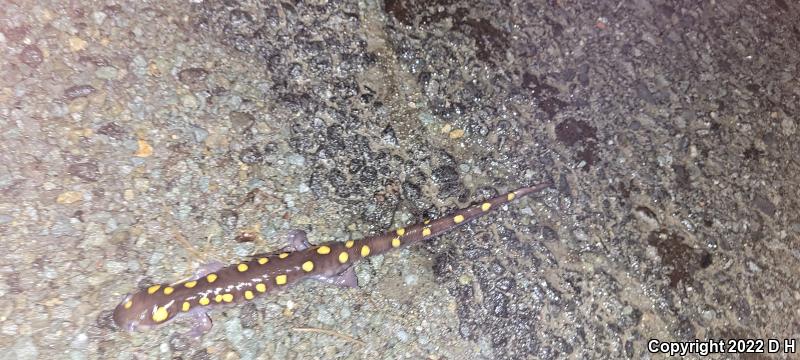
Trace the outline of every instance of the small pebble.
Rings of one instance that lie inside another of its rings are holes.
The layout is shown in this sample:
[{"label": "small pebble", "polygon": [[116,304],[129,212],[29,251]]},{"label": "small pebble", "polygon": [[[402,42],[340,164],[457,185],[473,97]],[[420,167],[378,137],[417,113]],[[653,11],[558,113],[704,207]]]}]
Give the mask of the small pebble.
[{"label": "small pebble", "polygon": [[84,40],[78,37],[71,37],[68,41],[69,47],[71,51],[76,52],[80,51],[85,50],[87,46],[87,42]]},{"label": "small pebble", "polygon": [[286,207],[292,208],[295,206],[293,194],[288,193],[284,195],[284,203],[288,206]]},{"label": "small pebble", "polygon": [[67,191],[58,195],[56,202],[59,204],[71,204],[83,200],[83,193],[76,191]]},{"label": "small pebble", "polygon": [[193,109],[197,108],[198,104],[198,100],[195,96],[190,94],[186,94],[186,95],[181,96],[181,102],[182,106],[188,109]]},{"label": "small pebble", "polygon": [[623,307],[622,312],[624,315],[628,315],[632,313],[633,312],[633,308],[629,305],[627,305]]},{"label": "small pebble", "polygon": [[166,256],[164,253],[158,252],[153,252],[148,260],[149,264],[153,266],[161,265],[161,263]]},{"label": "small pebble", "polygon": [[233,317],[224,324],[225,331],[227,338],[231,343],[236,344],[240,344],[243,340],[242,332],[243,330],[240,319],[237,317]]},{"label": "small pebble", "polygon": [[118,74],[118,70],[114,67],[110,66],[105,66],[98,68],[95,72],[95,76],[98,78],[105,80],[111,80],[116,79]]},{"label": "small pebble", "polygon": [[153,153],[153,148],[147,141],[140,139],[137,142],[137,144],[138,148],[135,154],[135,156],[142,158],[151,156]]},{"label": "small pebble", "polygon": [[351,314],[351,310],[347,307],[342,307],[339,312],[340,318],[345,319],[350,317],[352,313]]},{"label": "small pebble", "polygon": [[465,132],[463,129],[455,129],[451,131],[450,130],[449,137],[452,139],[456,139],[460,138],[464,136]]},{"label": "small pebble", "polygon": [[751,261],[749,261],[747,262],[748,268],[749,270],[753,272],[760,272],[761,270],[761,268],[755,263]]},{"label": "small pebble", "polygon": [[38,67],[43,61],[43,54],[41,50],[37,46],[33,45],[27,45],[22,51],[20,55],[20,60],[27,65],[33,68]]},{"label": "small pebble", "polygon": [[59,218],[61,219],[56,220],[50,228],[50,235],[55,237],[64,236],[68,236],[73,235],[75,231],[69,222],[69,220],[64,218]]},{"label": "small pebble", "polygon": [[[16,353],[16,360],[34,360],[38,358],[38,350],[32,338],[28,336],[18,338],[13,347],[13,352]],[[11,358],[15,358],[12,355]]]},{"label": "small pebble", "polygon": [[235,246],[234,251],[237,257],[246,257],[254,253],[255,246],[254,244],[249,242],[244,242],[246,243],[239,243]]},{"label": "small pebble", "polygon": [[409,337],[409,334],[405,331],[403,329],[399,329],[394,333],[401,342],[405,342],[408,341]]},{"label": "small pebble", "polygon": [[104,12],[100,11],[96,11],[92,13],[92,17],[94,21],[97,25],[102,25],[107,16]]},{"label": "small pebble", "polygon": [[71,350],[69,353],[70,360],[85,360],[87,357],[85,351],[77,350]]},{"label": "small pebble", "polygon": [[120,274],[124,272],[127,268],[127,264],[126,263],[110,260],[109,260],[105,262],[105,267],[109,274]]},{"label": "small pebble", "polygon": [[90,182],[94,182],[99,180],[100,174],[99,168],[97,162],[93,161],[84,162],[71,164],[67,167],[67,172],[71,175],[75,176],[83,180]]},{"label": "small pebble", "polygon": [[160,68],[158,64],[154,62],[152,62],[146,65],[146,71],[150,76],[157,77],[161,77],[163,73]]},{"label": "small pebble", "polygon": [[794,121],[794,120],[789,117],[784,117],[784,118],[781,122],[781,126],[783,134],[786,136],[792,136],[795,134],[797,126]]},{"label": "small pebble", "polygon": [[209,132],[204,129],[200,127],[194,126],[192,126],[192,131],[196,142],[201,143],[208,137],[209,133]]},{"label": "small pebble", "polygon": [[16,335],[18,330],[18,326],[14,323],[11,321],[5,321],[0,328],[0,333],[4,334],[5,335],[12,336]]},{"label": "small pebble", "polygon": [[69,113],[74,114],[83,112],[88,104],[88,100],[84,98],[79,98],[72,101],[68,104],[68,109]]},{"label": "small pebble", "polygon": [[404,277],[404,279],[405,285],[410,286],[416,285],[418,281],[418,277],[417,276],[412,274],[409,274]]},{"label": "small pebble", "polygon": [[67,88],[64,92],[64,98],[67,100],[73,100],[77,98],[86,97],[96,92],[97,91],[93,86],[89,85],[77,85]]},{"label": "small pebble", "polygon": [[79,333],[73,340],[71,343],[71,347],[75,349],[83,349],[87,346],[88,342],[88,337],[86,333]]},{"label": "small pebble", "polygon": [[318,307],[318,309],[317,320],[321,323],[327,325],[332,325],[336,322],[335,321],[332,315],[326,308],[322,307]]},{"label": "small pebble", "polygon": [[302,156],[298,154],[292,154],[287,157],[287,159],[288,163],[296,166],[301,167],[305,165],[305,158]]},{"label": "small pebble", "polygon": [[108,136],[115,139],[122,139],[128,132],[121,126],[114,122],[110,122],[101,126],[97,129],[97,133]]},{"label": "small pebble", "polygon": [[45,267],[43,273],[44,277],[48,279],[55,279],[60,276],[59,275],[59,274],[54,268],[50,267]]},{"label": "small pebble", "polygon": [[179,81],[185,84],[197,84],[202,82],[206,79],[208,75],[208,71],[202,68],[190,68],[181,70],[178,74]]},{"label": "small pebble", "polygon": [[301,193],[305,193],[309,191],[310,190],[309,186],[305,183],[300,183],[302,184],[298,185],[298,192]]},{"label": "small pebble", "polygon": [[421,113],[418,117],[420,121],[421,121],[423,125],[430,125],[432,122],[433,124],[434,119],[433,115],[429,113]]}]

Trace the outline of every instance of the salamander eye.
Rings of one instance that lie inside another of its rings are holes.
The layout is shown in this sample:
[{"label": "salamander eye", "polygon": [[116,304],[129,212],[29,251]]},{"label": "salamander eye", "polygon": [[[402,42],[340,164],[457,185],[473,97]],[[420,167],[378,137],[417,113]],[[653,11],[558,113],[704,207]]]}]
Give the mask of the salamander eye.
[{"label": "salamander eye", "polygon": [[120,304],[126,309],[130,309],[132,306],[132,302],[133,294],[129,293],[121,297],[119,304]]}]

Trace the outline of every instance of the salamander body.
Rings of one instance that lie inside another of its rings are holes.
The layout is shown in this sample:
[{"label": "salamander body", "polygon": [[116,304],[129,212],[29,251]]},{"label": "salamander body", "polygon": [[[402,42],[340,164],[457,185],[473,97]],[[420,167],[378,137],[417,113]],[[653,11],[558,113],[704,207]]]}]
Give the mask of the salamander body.
[{"label": "salamander body", "polygon": [[256,255],[245,261],[202,274],[191,280],[169,285],[157,284],[126,296],[113,312],[113,319],[120,328],[131,331],[145,329],[166,323],[180,315],[190,315],[199,319],[192,332],[197,337],[212,327],[206,311],[214,306],[249,301],[307,278],[312,278],[343,286],[357,287],[353,265],[362,259],[435,237],[456,227],[467,223],[519,197],[534,193],[546,188],[550,184],[544,183],[534,186],[521,188],[493,198],[476,205],[456,211],[448,216],[369,237],[341,242],[329,242],[311,246],[307,241],[303,231],[294,231],[290,234],[291,246],[286,251]]}]

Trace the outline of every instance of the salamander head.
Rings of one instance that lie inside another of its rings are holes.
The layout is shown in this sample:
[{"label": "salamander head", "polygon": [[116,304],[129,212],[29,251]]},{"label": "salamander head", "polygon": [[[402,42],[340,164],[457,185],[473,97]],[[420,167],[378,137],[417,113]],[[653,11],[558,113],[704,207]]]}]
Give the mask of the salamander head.
[{"label": "salamander head", "polygon": [[145,330],[164,323],[175,315],[174,306],[174,301],[168,300],[167,304],[161,304],[158,298],[144,291],[140,291],[133,294],[126,295],[120,303],[114,310],[113,315],[113,320],[118,327],[127,331]]}]

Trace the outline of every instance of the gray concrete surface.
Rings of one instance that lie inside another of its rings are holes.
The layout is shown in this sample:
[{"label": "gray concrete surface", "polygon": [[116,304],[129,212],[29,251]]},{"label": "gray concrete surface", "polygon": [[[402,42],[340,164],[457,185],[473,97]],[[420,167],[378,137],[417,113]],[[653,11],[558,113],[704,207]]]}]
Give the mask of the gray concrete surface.
[{"label": "gray concrete surface", "polygon": [[[0,261],[0,359],[361,359],[464,359],[649,358],[648,339],[800,338],[800,224],[798,208],[799,4],[789,1],[450,1],[325,1],[295,2],[223,1],[4,1],[0,1],[0,236],[5,254]],[[122,333],[113,327],[108,314],[124,294],[143,284],[179,280],[209,261],[232,262],[250,254],[281,248],[287,229],[306,229],[313,243],[362,236],[437,215],[517,186],[552,179],[555,187],[425,245],[370,260],[358,266],[360,289],[342,289],[309,282],[270,298],[214,312],[215,328],[199,341],[184,337],[185,321],[143,333]]]}]

